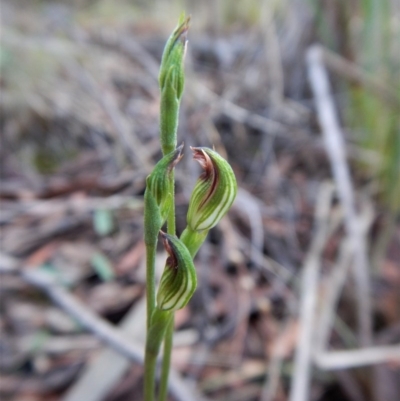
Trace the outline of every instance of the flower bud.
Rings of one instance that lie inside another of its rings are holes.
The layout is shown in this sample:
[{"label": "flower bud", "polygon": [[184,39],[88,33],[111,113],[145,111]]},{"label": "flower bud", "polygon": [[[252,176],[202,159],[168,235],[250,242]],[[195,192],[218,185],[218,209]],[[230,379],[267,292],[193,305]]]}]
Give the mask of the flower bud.
[{"label": "flower bud", "polygon": [[171,183],[169,179],[171,173],[182,157],[183,143],[173,151],[165,156],[158,162],[150,175],[146,178],[146,191],[149,191],[158,206],[162,221],[164,222],[167,217],[170,208],[173,201],[172,196],[172,191],[170,187]]},{"label": "flower bud", "polygon": [[190,18],[185,18],[182,16],[178,25],[168,40],[164,50],[160,69],[159,82],[161,93],[160,118],[160,138],[162,149],[165,155],[174,149],[176,145],[179,109],[180,100],[183,92],[184,84],[184,67],[183,65],[187,41],[187,33]]},{"label": "flower bud", "polygon": [[203,174],[199,178],[192,193],[187,214],[187,221],[188,225],[192,230],[197,231],[208,230],[215,226],[230,208],[236,196],[237,190],[237,182],[233,171],[229,163],[216,152],[208,148],[203,147],[201,148],[192,148],[194,159],[198,161],[204,170]]},{"label": "flower bud", "polygon": [[157,294],[157,307],[162,310],[175,311],[184,307],[188,302],[192,296],[197,286],[197,278],[195,268],[190,254],[185,245],[176,237],[161,232],[162,237],[165,249],[169,255],[167,259],[165,268],[161,278],[159,288]]},{"label": "flower bud", "polygon": [[160,67],[159,82],[161,91],[165,90],[168,86],[172,86],[175,91],[178,101],[181,97],[183,92],[184,82],[184,78],[183,63],[186,50],[187,40],[187,32],[189,28],[190,17],[185,18],[184,14],[182,14],[178,25],[169,38],[165,46]]}]

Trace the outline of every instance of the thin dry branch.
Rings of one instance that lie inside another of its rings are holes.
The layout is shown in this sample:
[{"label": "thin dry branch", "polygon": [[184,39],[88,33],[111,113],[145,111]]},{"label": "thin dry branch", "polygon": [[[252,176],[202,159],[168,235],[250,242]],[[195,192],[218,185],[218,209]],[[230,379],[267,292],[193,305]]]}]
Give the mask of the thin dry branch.
[{"label": "thin dry branch", "polygon": [[[95,314],[82,303],[66,290],[49,275],[34,268],[26,267],[21,270],[19,261],[7,255],[0,253],[0,274],[19,274],[24,281],[46,293],[52,301],[80,323],[84,327],[95,335],[106,344],[119,353],[134,362],[142,364],[144,360],[143,345],[126,338],[120,331]],[[177,372],[171,371],[169,383],[170,391],[178,401],[194,401],[198,399],[182,380]]]},{"label": "thin dry branch", "polygon": [[[343,287],[351,264],[354,258],[354,250],[349,239],[345,237],[342,242],[340,248],[338,261],[332,269],[332,272],[326,281],[328,283],[324,299],[322,301],[321,309],[319,314],[318,327],[315,350],[316,354],[327,350],[328,346],[329,337],[335,318],[335,312],[339,299],[340,294]],[[370,226],[373,220],[374,214],[370,207],[365,207],[360,216],[364,233],[368,232]]]},{"label": "thin dry branch", "polygon": [[350,173],[346,158],[345,144],[332,98],[327,73],[323,63],[323,52],[319,46],[314,46],[309,49],[307,54],[308,76],[316,101],[317,114],[326,146],[326,150],[328,154],[341,201],[344,209],[346,229],[355,252],[355,261],[353,271],[356,284],[359,322],[359,336],[361,345],[366,346],[372,343],[372,331],[369,271],[366,248],[365,238],[362,232],[355,207],[354,194]]},{"label": "thin dry branch", "polygon": [[[130,362],[126,357],[112,349],[103,349],[95,355],[85,367],[76,381],[69,387],[64,396],[62,401],[80,401],[84,399],[86,401],[98,401],[102,399],[105,394],[109,394],[116,385],[129,370]],[[141,321],[146,312],[145,300],[142,299],[128,311],[119,325],[118,329],[131,339],[143,343],[146,335],[138,335],[137,331],[144,331],[144,329],[138,325],[138,321]],[[99,376],[103,379],[93,389],[93,383],[98,381]]]},{"label": "thin dry branch", "polygon": [[329,213],[333,192],[333,187],[329,184],[323,184],[320,190],[316,210],[316,219],[317,229],[314,235],[310,250],[303,269],[301,285],[300,289],[301,293],[300,310],[300,326],[294,362],[294,369],[289,401],[307,401],[309,398],[309,386],[312,362],[312,351],[315,333],[315,316],[317,301],[318,282],[320,266],[321,256],[327,240],[329,231]]},{"label": "thin dry branch", "polygon": [[329,370],[354,368],[363,366],[383,363],[398,362],[400,361],[400,344],[389,346],[377,346],[368,348],[343,351],[332,351],[319,354],[315,357],[315,361],[318,367],[321,369]]}]

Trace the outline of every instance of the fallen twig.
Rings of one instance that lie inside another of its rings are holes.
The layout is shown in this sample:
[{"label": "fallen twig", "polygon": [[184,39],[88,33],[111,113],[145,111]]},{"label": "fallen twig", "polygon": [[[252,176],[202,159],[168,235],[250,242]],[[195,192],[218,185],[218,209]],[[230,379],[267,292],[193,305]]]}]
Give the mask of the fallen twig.
[{"label": "fallen twig", "polygon": [[[81,325],[94,334],[101,340],[120,354],[134,362],[142,364],[144,359],[143,345],[128,339],[118,330],[94,313],[59,284],[49,274],[30,268],[19,269],[20,264],[19,261],[7,255],[0,254],[0,273],[15,273],[20,275],[24,281],[38,288],[47,294],[51,300],[71,316],[77,320]],[[199,399],[193,395],[193,391],[189,389],[176,372],[171,372],[169,384],[171,393],[178,401],[187,401]]]},{"label": "fallen twig", "polygon": [[400,344],[389,346],[377,346],[368,348],[342,351],[332,351],[318,354],[315,358],[315,362],[320,369],[330,370],[339,369],[346,369],[369,365],[371,365],[396,361],[400,361]]},{"label": "fallen twig", "polygon": [[341,131],[330,91],[329,80],[323,62],[323,54],[320,46],[313,46],[308,50],[307,57],[309,79],[316,101],[317,114],[326,146],[326,150],[330,159],[332,169],[345,214],[345,226],[355,251],[355,261],[353,271],[356,284],[358,308],[359,328],[359,336],[361,345],[365,346],[372,343],[372,332],[370,287],[365,239],[361,229],[355,207],[354,195],[349,168],[346,159],[344,138]]},{"label": "fallen twig", "polygon": [[320,258],[328,238],[329,226],[328,221],[330,208],[333,192],[333,186],[329,185],[323,185],[320,190],[316,210],[316,221],[317,227],[310,250],[303,269],[300,291],[301,295],[300,314],[300,328],[294,363],[294,368],[292,384],[289,399],[291,401],[307,401],[309,398],[309,384],[311,372],[312,356],[312,351],[315,332],[315,328],[314,324],[317,301],[318,280],[320,267]]},{"label": "fallen twig", "polygon": [[[329,336],[335,319],[334,315],[339,299],[340,293],[343,287],[351,264],[354,258],[354,251],[348,238],[344,238],[340,248],[338,261],[333,268],[331,274],[326,281],[328,284],[325,296],[321,303],[321,309],[319,315],[318,327],[315,350],[316,354],[320,352],[324,352],[328,347]],[[373,219],[373,211],[365,207],[360,217],[363,227],[363,232],[367,233]]]}]

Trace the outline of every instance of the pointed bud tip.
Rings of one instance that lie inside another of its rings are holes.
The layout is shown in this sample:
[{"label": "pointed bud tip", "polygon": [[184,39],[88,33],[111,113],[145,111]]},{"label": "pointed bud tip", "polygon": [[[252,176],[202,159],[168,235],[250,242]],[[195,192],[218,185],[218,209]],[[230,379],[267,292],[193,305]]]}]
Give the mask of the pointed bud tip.
[{"label": "pointed bud tip", "polygon": [[168,234],[161,230],[159,232],[161,236],[161,238],[163,242],[164,247],[167,251],[169,254],[168,250],[170,247],[168,240],[168,236],[169,236]]},{"label": "pointed bud tip", "polygon": [[180,19],[178,25],[172,35],[173,43],[175,43],[179,40],[185,47],[187,40],[187,33],[189,29],[191,16],[184,17],[184,14]]},{"label": "pointed bud tip", "polygon": [[183,148],[183,143],[178,148],[164,156],[156,165],[153,170],[146,179],[146,190],[147,196],[154,198],[159,215],[163,224],[166,219],[173,202],[172,193],[172,186],[171,175],[173,170],[183,156],[182,152]]},{"label": "pointed bud tip", "polygon": [[182,37],[184,35],[186,40],[186,36],[188,29],[189,31],[191,17],[190,15],[186,17],[184,17],[184,18],[180,24],[177,29],[177,35],[178,37]]},{"label": "pointed bud tip", "polygon": [[194,160],[198,161],[200,165],[204,170],[204,174],[200,177],[203,179],[207,179],[213,173],[214,167],[212,160],[210,157],[203,148],[190,147],[193,153],[193,156]]},{"label": "pointed bud tip", "polygon": [[175,149],[173,158],[169,166],[168,167],[169,171],[170,171],[175,168],[175,167],[183,157],[183,152],[184,144],[182,141],[181,145],[180,145]]},{"label": "pointed bud tip", "polygon": [[167,262],[166,260],[166,265],[167,267],[176,268],[178,264],[177,258],[175,254],[175,252],[173,248],[173,242],[171,238],[172,236],[160,230],[160,233],[162,237],[163,245],[168,255]]}]

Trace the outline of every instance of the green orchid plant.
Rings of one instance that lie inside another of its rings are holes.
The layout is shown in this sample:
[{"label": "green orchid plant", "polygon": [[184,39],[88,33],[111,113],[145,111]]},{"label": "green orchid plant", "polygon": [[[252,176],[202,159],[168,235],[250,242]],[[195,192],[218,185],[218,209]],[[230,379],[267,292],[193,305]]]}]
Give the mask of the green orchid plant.
[{"label": "green orchid plant", "polygon": [[[146,180],[146,188],[144,196],[144,236],[146,248],[147,328],[145,355],[144,401],[154,401],[157,358],[163,343],[163,352],[158,401],[165,401],[167,397],[169,369],[172,347],[174,312],[187,305],[197,287],[197,277],[193,259],[211,228],[215,226],[230,208],[236,196],[237,190],[236,179],[230,164],[215,151],[204,147],[192,148],[193,156],[203,169],[191,195],[187,217],[187,226],[179,238],[176,236],[174,192],[175,183],[174,170],[183,155],[183,144],[177,147],[177,133],[179,108],[184,86],[184,60],[187,43],[187,35],[190,18],[182,15],[177,26],[166,43],[160,68],[159,81],[161,94],[160,111],[160,139],[163,156]],[[157,291],[156,292],[155,264],[156,250],[160,234],[168,255]],[[167,222],[167,233],[160,231]]]}]

